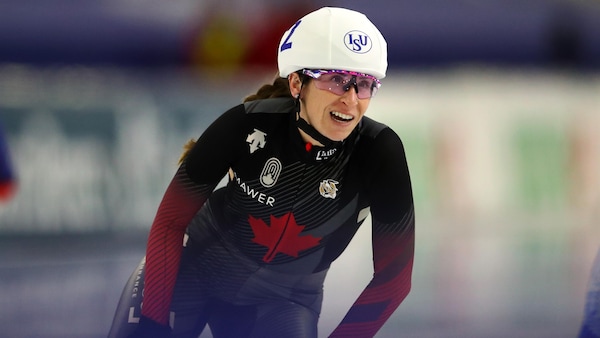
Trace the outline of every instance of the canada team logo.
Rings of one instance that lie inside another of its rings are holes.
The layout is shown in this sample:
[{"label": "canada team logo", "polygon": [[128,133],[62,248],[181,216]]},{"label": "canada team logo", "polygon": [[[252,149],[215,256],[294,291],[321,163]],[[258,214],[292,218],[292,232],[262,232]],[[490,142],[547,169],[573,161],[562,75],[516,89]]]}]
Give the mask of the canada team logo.
[{"label": "canada team logo", "polygon": [[321,182],[319,187],[319,191],[322,197],[328,198],[335,199],[337,195],[338,187],[337,189],[338,182],[332,179],[326,179]]},{"label": "canada team logo", "polygon": [[363,54],[369,52],[373,46],[371,38],[365,33],[357,30],[353,30],[345,34],[344,39],[344,43],[347,48],[351,51],[356,53]]},{"label": "canada team logo", "polygon": [[270,158],[265,164],[262,171],[260,175],[260,182],[263,186],[267,188],[271,187],[275,185],[279,176],[281,172],[282,168],[281,162],[276,158]]},{"label": "canada team logo", "polygon": [[267,248],[267,250],[263,258],[264,262],[269,263],[274,259],[276,255],[281,254],[297,258],[302,251],[315,247],[320,243],[321,237],[315,237],[309,234],[302,234],[305,226],[297,224],[294,216],[291,212],[278,217],[271,215],[269,220],[270,224],[259,218],[255,218],[250,214],[248,220],[254,234],[253,242]]}]

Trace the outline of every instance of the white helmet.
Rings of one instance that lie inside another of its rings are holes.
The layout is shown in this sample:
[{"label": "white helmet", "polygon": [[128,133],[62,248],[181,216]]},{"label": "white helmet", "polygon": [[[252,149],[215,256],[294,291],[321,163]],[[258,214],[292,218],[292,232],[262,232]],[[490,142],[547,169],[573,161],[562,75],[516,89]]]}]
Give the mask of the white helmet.
[{"label": "white helmet", "polygon": [[363,14],[349,9],[329,7],[325,7],[308,14],[299,20],[288,30],[284,34],[280,42],[278,50],[278,69],[281,77],[286,77],[291,73],[303,69],[331,69],[353,71],[368,74],[380,79],[385,77],[387,66],[387,43],[377,27]]}]

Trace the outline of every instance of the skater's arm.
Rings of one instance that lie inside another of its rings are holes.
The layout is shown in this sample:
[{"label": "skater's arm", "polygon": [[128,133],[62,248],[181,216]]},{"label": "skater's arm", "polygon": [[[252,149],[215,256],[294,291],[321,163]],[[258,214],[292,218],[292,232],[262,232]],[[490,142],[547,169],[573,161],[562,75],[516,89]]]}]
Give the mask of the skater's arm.
[{"label": "skater's arm", "polygon": [[169,185],[160,204],[150,231],[146,253],[146,272],[142,315],[160,324],[168,324],[169,310],[182,250],[182,243],[186,227],[211,194],[213,190],[227,172],[235,158],[237,152],[236,147],[240,144],[245,145],[245,135],[241,135],[240,129],[244,122],[244,110],[239,106],[224,114],[208,127],[186,156]]},{"label": "skater's arm", "polygon": [[395,133],[388,129],[378,135],[376,148],[379,160],[373,164],[378,166],[373,184],[371,205],[372,221],[372,242],[374,273],[373,278],[355,302],[342,321],[330,336],[333,337],[373,337],[410,292],[415,240],[415,219],[411,183],[402,143]]}]

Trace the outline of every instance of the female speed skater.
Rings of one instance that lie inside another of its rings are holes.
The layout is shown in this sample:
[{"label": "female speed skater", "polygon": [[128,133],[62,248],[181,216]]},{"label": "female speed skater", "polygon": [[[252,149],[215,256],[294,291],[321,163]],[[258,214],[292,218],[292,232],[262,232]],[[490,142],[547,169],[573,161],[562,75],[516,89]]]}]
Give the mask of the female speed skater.
[{"label": "female speed skater", "polygon": [[[413,196],[404,147],[398,135],[390,128],[365,116],[371,100],[380,87],[387,70],[387,44],[381,33],[364,14],[343,8],[324,7],[308,14],[292,24],[282,37],[278,49],[278,78],[218,117],[195,142],[191,142],[159,206],[149,234],[145,257],[125,287],[109,334],[109,338],[172,337],[198,337],[207,325],[214,337],[272,337],[299,338],[316,337],[325,277],[332,262],[341,255],[367,216],[371,214],[372,230],[373,277],[329,337],[373,337],[407,296],[411,286],[415,234]],[[225,175],[229,178],[226,187],[215,188]]]}]

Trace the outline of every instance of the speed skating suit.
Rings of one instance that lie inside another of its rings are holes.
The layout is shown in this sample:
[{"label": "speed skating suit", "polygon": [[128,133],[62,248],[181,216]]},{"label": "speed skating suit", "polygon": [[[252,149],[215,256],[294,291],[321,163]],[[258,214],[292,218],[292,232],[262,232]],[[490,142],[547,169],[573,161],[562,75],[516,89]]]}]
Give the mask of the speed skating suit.
[{"label": "speed skating suit", "polygon": [[[318,320],[323,296],[323,283],[330,264],[343,252],[367,216],[371,215],[372,229],[373,277],[330,337],[373,337],[410,291],[414,249],[414,210],[411,184],[403,145],[398,135],[387,126],[365,117],[346,140],[325,148],[307,145],[301,138],[296,125],[296,104],[290,97],[247,102],[228,110],[207,128],[180,166],[165,193],[150,231],[146,256],[127,283],[117,309],[109,337],[123,338],[132,332],[141,315],[163,325],[171,324],[173,337],[197,337],[208,322],[214,337],[316,337]],[[225,187],[215,189],[227,172],[230,180]]]}]

